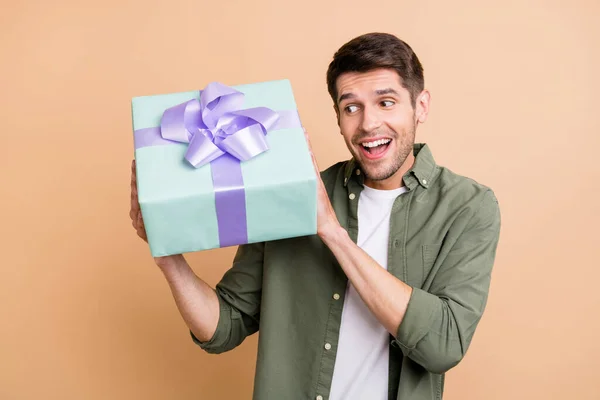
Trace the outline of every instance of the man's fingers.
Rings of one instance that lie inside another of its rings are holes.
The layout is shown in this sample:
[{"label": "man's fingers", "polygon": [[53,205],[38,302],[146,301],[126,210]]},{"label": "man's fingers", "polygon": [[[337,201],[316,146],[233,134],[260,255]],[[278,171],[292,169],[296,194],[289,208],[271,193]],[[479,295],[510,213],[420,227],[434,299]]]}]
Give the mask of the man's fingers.
[{"label": "man's fingers", "polygon": [[135,177],[135,159],[132,163],[131,189],[130,194],[130,206],[131,210],[130,212],[130,216],[133,220],[135,218],[135,214],[131,214],[137,212],[138,209],[139,211],[139,204],[137,188]]},{"label": "man's fingers", "polygon": [[137,221],[137,232],[140,237],[144,240],[147,241],[147,237],[145,229],[145,227],[142,216],[141,211],[138,212]]},{"label": "man's fingers", "polygon": [[130,203],[131,209],[139,209],[139,201],[137,195],[137,194],[132,191],[131,196]]},{"label": "man's fingers", "polygon": [[313,163],[314,166],[317,173],[320,171],[318,165],[316,158],[312,149],[312,147],[308,133],[306,130],[307,129],[303,129],[308,146],[309,152],[311,156]]},{"label": "man's fingers", "polygon": [[307,129],[303,129],[306,140],[309,150],[310,154],[313,155],[312,145],[310,141],[310,139],[306,130]]},{"label": "man's fingers", "polygon": [[136,165],[136,161],[137,160],[133,159],[131,165],[131,201],[130,214],[131,223],[136,232],[139,237],[145,241],[147,241],[146,233],[141,211],[139,204],[137,186]]},{"label": "man's fingers", "polygon": [[138,210],[137,213],[135,210],[131,210],[130,213],[131,219],[131,223],[133,227],[137,232],[140,237],[145,238],[145,228],[142,216],[141,211]]},{"label": "man's fingers", "polygon": [[136,181],[137,180],[136,173],[136,163],[135,158],[133,161],[132,159],[131,170],[131,178],[132,186]]}]

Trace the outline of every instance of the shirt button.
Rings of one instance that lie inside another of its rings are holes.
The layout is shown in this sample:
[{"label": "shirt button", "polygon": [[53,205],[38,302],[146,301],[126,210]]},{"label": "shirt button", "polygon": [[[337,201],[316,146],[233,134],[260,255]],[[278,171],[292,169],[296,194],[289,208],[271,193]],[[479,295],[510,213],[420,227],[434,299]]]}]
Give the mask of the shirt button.
[{"label": "shirt button", "polygon": [[331,344],[329,343],[325,343],[324,347],[326,350],[330,350],[331,348]]},{"label": "shirt button", "polygon": [[352,193],[349,195],[349,199],[352,200],[354,200],[356,196],[354,195],[356,194]]},{"label": "shirt button", "polygon": [[316,396],[316,400],[323,400],[323,397],[321,395],[317,395],[319,396]]},{"label": "shirt button", "polygon": [[427,184],[427,180],[425,179],[423,179],[422,182],[425,186]]},{"label": "shirt button", "polygon": [[333,295],[333,299],[335,300],[339,300],[340,299],[340,295],[338,293],[334,293]]},{"label": "shirt button", "polygon": [[360,175],[361,173],[361,172],[358,168],[356,171],[356,175]]}]

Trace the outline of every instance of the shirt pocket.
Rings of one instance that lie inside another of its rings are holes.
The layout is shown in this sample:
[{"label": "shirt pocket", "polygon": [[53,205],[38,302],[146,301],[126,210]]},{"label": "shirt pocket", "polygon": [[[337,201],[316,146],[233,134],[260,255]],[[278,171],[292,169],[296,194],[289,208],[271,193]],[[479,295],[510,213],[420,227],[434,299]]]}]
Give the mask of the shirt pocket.
[{"label": "shirt pocket", "polygon": [[423,275],[426,280],[428,277],[439,255],[442,245],[440,244],[427,244],[422,246],[422,257]]}]

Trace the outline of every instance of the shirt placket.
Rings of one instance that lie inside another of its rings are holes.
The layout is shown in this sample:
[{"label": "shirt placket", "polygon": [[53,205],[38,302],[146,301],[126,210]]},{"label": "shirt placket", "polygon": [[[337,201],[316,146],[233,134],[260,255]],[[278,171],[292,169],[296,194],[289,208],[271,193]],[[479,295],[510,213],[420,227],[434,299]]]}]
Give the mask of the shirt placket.
[{"label": "shirt placket", "polygon": [[[333,289],[330,299],[329,306],[329,314],[325,331],[325,335],[322,346],[320,368],[316,389],[315,400],[327,400],[330,392],[334,369],[341,324],[341,318],[348,281],[341,267],[335,258],[333,260],[335,275]],[[358,202],[362,186],[353,180],[349,180],[347,193],[348,205],[348,216],[346,229],[351,239],[356,243],[358,235]],[[359,175],[360,171],[355,174]]]}]

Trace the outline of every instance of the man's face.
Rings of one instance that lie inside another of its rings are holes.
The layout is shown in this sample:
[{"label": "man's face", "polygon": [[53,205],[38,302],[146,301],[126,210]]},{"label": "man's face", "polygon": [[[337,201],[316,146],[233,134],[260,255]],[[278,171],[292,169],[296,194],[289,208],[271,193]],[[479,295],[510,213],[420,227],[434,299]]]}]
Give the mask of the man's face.
[{"label": "man's face", "polygon": [[340,129],[348,148],[361,167],[366,179],[373,181],[385,181],[398,172],[407,159],[412,156],[417,119],[408,90],[402,87],[400,78],[396,71],[388,69],[379,69],[361,73],[355,72],[345,73],[339,76],[336,83],[338,93],[337,110]]}]

